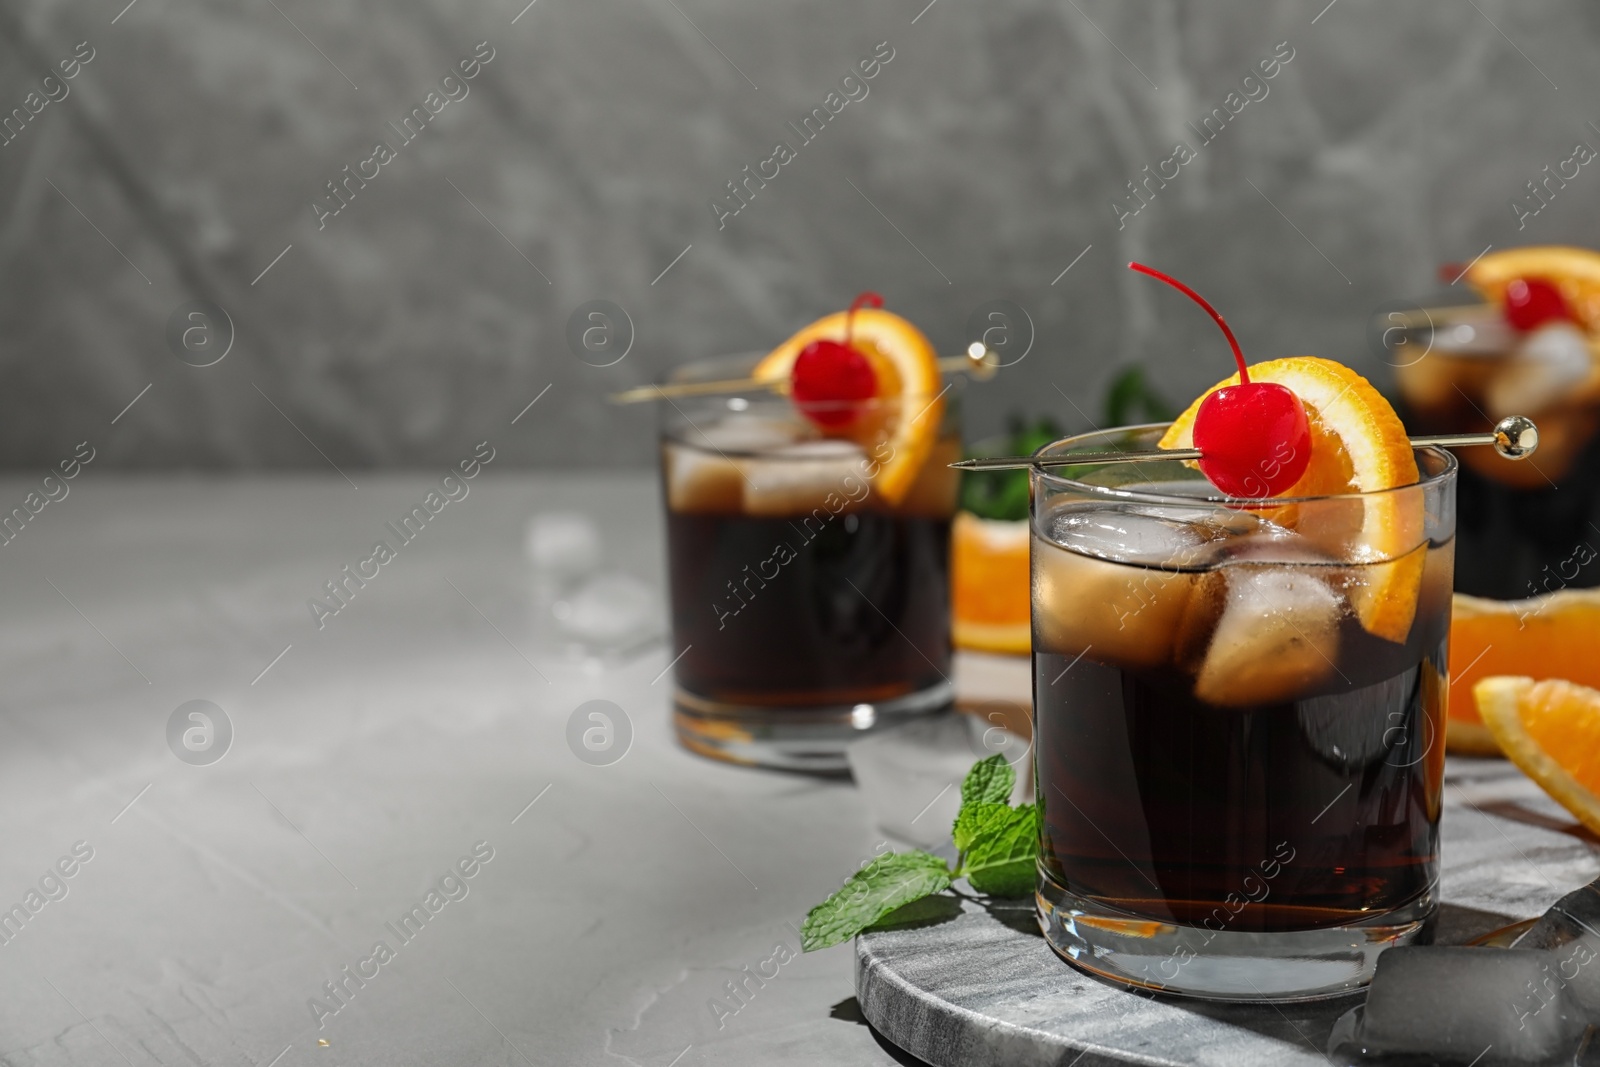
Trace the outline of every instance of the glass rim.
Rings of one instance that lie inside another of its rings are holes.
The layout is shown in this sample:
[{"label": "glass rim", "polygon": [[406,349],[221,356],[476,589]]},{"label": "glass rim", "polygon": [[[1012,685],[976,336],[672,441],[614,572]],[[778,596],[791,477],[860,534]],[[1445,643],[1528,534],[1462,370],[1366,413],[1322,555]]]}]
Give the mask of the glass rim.
[{"label": "glass rim", "polygon": [[[787,454],[783,451],[797,446],[830,443],[853,446],[863,459],[873,459],[878,446],[894,440],[893,436],[874,437],[865,442],[855,437],[822,433],[796,412],[795,416],[808,435],[756,447],[723,447],[715,444],[697,423],[678,413],[681,422],[672,426],[673,419],[664,420],[658,436],[660,445],[689,449],[701,454],[719,456],[725,459],[758,460],[769,463],[812,463],[829,460],[848,459],[841,447],[835,456],[803,450]],[[948,436],[946,430],[935,433],[935,441]]]},{"label": "glass rim", "polygon": [[[1203,495],[1191,495],[1153,492],[1121,486],[1099,486],[1053,473],[1047,469],[1035,467],[1029,471],[1036,484],[1045,483],[1054,489],[1074,491],[1103,499],[1185,506],[1209,505],[1270,507],[1331,501],[1373,500],[1408,491],[1420,491],[1455,478],[1460,464],[1452,452],[1437,446],[1427,445],[1413,448],[1413,452],[1440,457],[1442,462],[1438,470],[1431,474],[1423,472],[1419,480],[1405,485],[1369,491],[1292,497],[1236,497],[1214,492]],[[1034,457],[1062,455],[1065,450],[1059,446],[1078,444],[1090,439],[1105,439],[1114,434],[1164,430],[1172,423],[1146,423],[1070,435],[1044,445],[1033,453]],[[1185,462],[1179,460],[1157,459],[1149,462],[1162,464]]]},{"label": "glass rim", "polygon": [[[808,454],[784,455],[779,450],[822,441],[844,441],[855,445],[870,459],[877,445],[894,436],[873,437],[865,443],[852,435],[824,433],[803,415],[789,395],[762,387],[679,398],[661,408],[658,437],[663,447],[667,444],[729,459],[758,459],[773,463],[814,462],[823,457]],[[701,426],[710,417],[725,415],[762,416],[778,408],[789,414],[802,431],[791,440],[753,447],[721,447],[711,441]],[[811,411],[852,410],[862,419],[889,412],[900,412],[900,419],[920,419],[942,398],[946,406],[941,417],[941,428],[960,392],[957,381],[946,379],[939,393],[915,392],[855,401],[823,401],[806,404]],[[694,359],[666,372],[661,385],[733,377],[768,355],[763,350]],[[934,433],[936,439],[947,435],[943,427]]]},{"label": "glass rim", "polygon": [[1413,309],[1423,313],[1432,329],[1439,325],[1458,325],[1465,321],[1491,320],[1497,323],[1503,321],[1499,308],[1493,304],[1479,300],[1472,302],[1464,302],[1445,304],[1437,304],[1427,307],[1413,301],[1395,302],[1403,306],[1385,305],[1385,309],[1373,312],[1372,318],[1376,321],[1406,309]]},{"label": "glass rim", "polygon": [[[1374,313],[1370,320],[1369,330],[1382,330],[1377,343],[1382,350],[1384,361],[1394,368],[1409,367],[1430,354],[1452,360],[1494,363],[1512,359],[1519,344],[1518,335],[1506,322],[1500,309],[1491,303],[1480,301],[1424,307],[1414,302],[1405,302]],[[1421,347],[1423,353],[1400,364],[1388,358],[1409,347]],[[1397,313],[1406,313],[1414,318],[1402,326],[1384,324]],[[1387,338],[1394,329],[1401,329],[1403,340],[1391,344]],[[1426,321],[1415,321],[1417,313]]]}]

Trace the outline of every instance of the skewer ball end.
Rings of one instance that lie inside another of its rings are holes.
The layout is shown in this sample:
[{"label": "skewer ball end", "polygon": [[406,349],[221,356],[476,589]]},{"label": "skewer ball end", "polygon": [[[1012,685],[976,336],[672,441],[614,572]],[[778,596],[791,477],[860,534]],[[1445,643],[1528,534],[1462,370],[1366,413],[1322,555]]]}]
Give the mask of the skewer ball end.
[{"label": "skewer ball end", "polygon": [[1499,455],[1513,461],[1526,459],[1534,454],[1539,445],[1539,432],[1534,422],[1525,416],[1513,415],[1499,420],[1494,429],[1494,448]]}]

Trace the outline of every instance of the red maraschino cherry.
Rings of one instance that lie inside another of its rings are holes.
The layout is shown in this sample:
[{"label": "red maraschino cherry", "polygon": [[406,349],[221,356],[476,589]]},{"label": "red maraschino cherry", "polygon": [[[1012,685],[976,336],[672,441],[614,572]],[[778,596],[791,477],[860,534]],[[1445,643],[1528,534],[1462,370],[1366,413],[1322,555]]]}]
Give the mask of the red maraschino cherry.
[{"label": "red maraschino cherry", "polygon": [[1194,421],[1193,444],[1203,455],[1197,464],[1212,484],[1230,496],[1256,498],[1279,495],[1295,483],[1304,472],[1311,458],[1311,439],[1307,417],[1299,399],[1289,388],[1273,382],[1252,382],[1239,345],[1230,327],[1213,307],[1190,287],[1166,274],[1135,262],[1129,268],[1159,279],[1190,297],[1215,320],[1230,344],[1239,369],[1240,383],[1212,391],[1201,404]]},{"label": "red maraschino cherry", "polygon": [[1575,322],[1576,317],[1557,286],[1548,280],[1540,278],[1518,279],[1512,281],[1507,285],[1504,313],[1509,325],[1521,332],[1529,332],[1551,321]]},{"label": "red maraschino cherry", "polygon": [[795,404],[808,419],[822,428],[836,428],[854,421],[860,414],[860,403],[878,396],[879,384],[871,363],[865,355],[851,344],[855,313],[861,306],[882,307],[884,298],[873,292],[862,292],[851,304],[847,313],[845,338],[843,342],[826,339],[814,341],[804,347],[794,362],[790,379],[790,395]]}]

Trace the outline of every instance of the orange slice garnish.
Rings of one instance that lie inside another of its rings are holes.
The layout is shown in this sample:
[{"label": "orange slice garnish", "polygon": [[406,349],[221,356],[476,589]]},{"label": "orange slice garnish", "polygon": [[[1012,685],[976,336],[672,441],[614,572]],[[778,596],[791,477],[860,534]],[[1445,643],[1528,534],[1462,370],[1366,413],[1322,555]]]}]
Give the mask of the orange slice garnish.
[{"label": "orange slice garnish", "polygon": [[[1420,476],[1404,426],[1388,402],[1365,378],[1336,361],[1306,356],[1267,361],[1249,367],[1251,381],[1275,382],[1293,390],[1305,407],[1311,431],[1311,459],[1301,478],[1282,495],[1291,497],[1365,493],[1415,484]],[[1365,580],[1354,584],[1349,593],[1357,615],[1368,632],[1391,641],[1404,642],[1414,620],[1427,555],[1422,500],[1419,494],[1387,494],[1344,509],[1313,506],[1297,527],[1297,509],[1287,506],[1267,513],[1272,519],[1301,532],[1341,561],[1360,565]],[[1236,374],[1210,388],[1173,422],[1159,443],[1160,448],[1192,448],[1194,421],[1205,395],[1240,381]]]},{"label": "orange slice garnish", "polygon": [[1592,832],[1600,835],[1600,691],[1559,679],[1539,681],[1521,676],[1496,676],[1483,679],[1473,689],[1486,724],[1508,758],[1538,783]]},{"label": "orange slice garnish", "polygon": [[[1461,455],[1462,462],[1495,481],[1520,489],[1541,489],[1564,478],[1596,431],[1595,401],[1600,398],[1600,252],[1568,246],[1531,246],[1488,253],[1468,268],[1463,279],[1496,308],[1504,309],[1508,285],[1518,279],[1541,279],[1555,285],[1587,335],[1592,362],[1588,378],[1571,385],[1560,398],[1541,410],[1518,412],[1538,417],[1541,433],[1541,453],[1531,462],[1507,465],[1488,450],[1469,450]],[[1431,361],[1424,359],[1402,371],[1408,389],[1437,383],[1452,390],[1451,402],[1464,393],[1482,400],[1492,380],[1517,371],[1493,361],[1434,360],[1440,366],[1422,367]]]},{"label": "orange slice garnish", "polygon": [[[879,398],[867,406],[869,415],[847,429],[851,436],[871,446],[879,468],[872,478],[874,488],[892,507],[905,497],[931,453],[943,419],[944,403],[936,352],[922,332],[904,318],[879,308],[861,307],[855,313],[851,344],[866,355],[878,376]],[[845,340],[847,312],[840,311],[817,320],[778,346],[756,366],[752,376],[763,382],[787,381],[799,352],[814,340]]]},{"label": "orange slice garnish", "polygon": [[1586,331],[1592,335],[1600,332],[1600,253],[1588,249],[1565,246],[1527,246],[1485,254],[1468,267],[1463,279],[1496,307],[1504,307],[1507,286],[1516,279],[1542,278],[1556,285]]},{"label": "orange slice garnish", "polygon": [[951,537],[951,619],[953,643],[960,648],[1008,654],[1026,654],[1031,650],[1029,525],[1026,520],[1008,521],[984,519],[964,510],[955,517]]},{"label": "orange slice garnish", "polygon": [[1497,601],[1455,594],[1450,636],[1451,699],[1448,703],[1447,746],[1452,753],[1475,755],[1501,755],[1473,694],[1476,681],[1495,675],[1521,675],[1537,680],[1558,678],[1593,687],[1600,687],[1600,659],[1594,652],[1600,645],[1600,590],[1567,590],[1515,602]]}]

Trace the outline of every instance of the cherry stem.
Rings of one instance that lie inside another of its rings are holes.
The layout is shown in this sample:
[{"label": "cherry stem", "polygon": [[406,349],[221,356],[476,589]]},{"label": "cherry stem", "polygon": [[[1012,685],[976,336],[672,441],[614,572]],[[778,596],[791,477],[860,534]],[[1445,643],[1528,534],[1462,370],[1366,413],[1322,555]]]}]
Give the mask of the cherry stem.
[{"label": "cherry stem", "polygon": [[1184,283],[1160,271],[1136,262],[1131,262],[1127,265],[1134,271],[1154,277],[1179,290],[1198,304],[1212,317],[1224,334],[1231,347],[1239,369],[1240,380],[1242,384],[1248,384],[1250,380],[1241,348],[1231,329],[1220,314],[1208,301]]},{"label": "cherry stem", "polygon": [[877,292],[865,291],[858,295],[849,307],[847,313],[846,335],[844,343],[849,347],[853,338],[853,324],[856,311],[863,306],[870,306],[874,308],[882,308],[884,300]]}]

